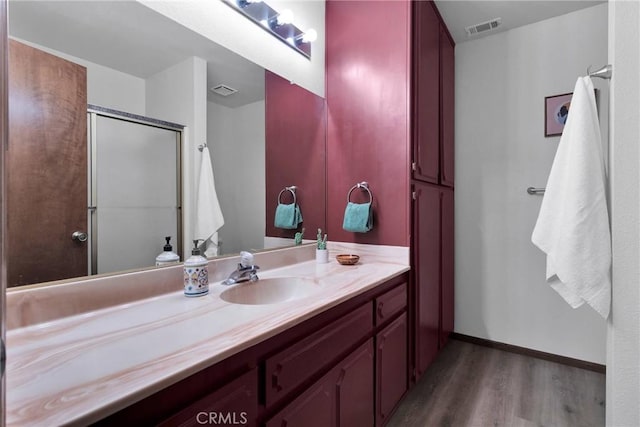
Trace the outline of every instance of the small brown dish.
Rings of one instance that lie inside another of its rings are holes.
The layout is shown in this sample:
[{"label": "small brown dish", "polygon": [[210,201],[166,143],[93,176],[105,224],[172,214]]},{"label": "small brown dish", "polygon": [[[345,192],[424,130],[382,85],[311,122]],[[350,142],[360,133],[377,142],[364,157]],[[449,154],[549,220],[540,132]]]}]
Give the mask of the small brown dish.
[{"label": "small brown dish", "polygon": [[342,265],[354,265],[358,262],[360,257],[358,255],[348,254],[341,254],[336,256],[337,261]]}]

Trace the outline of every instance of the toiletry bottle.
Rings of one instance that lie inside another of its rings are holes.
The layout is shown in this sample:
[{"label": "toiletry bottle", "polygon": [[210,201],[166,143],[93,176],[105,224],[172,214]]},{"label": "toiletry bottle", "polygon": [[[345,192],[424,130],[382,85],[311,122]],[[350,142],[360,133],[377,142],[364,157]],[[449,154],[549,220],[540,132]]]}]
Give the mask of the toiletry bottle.
[{"label": "toiletry bottle", "polygon": [[170,243],[171,236],[165,237],[166,241],[164,248],[164,252],[160,253],[156,258],[156,262],[155,265],[157,266],[175,263],[179,262],[180,260],[179,256],[174,252],[172,251],[172,247]]},{"label": "toiletry bottle", "polygon": [[194,248],[192,251],[192,256],[187,259],[184,263],[184,292],[185,296],[192,297],[206,295],[209,291],[209,283],[207,266],[208,262],[206,258],[202,256],[198,244],[199,240],[194,240]]}]

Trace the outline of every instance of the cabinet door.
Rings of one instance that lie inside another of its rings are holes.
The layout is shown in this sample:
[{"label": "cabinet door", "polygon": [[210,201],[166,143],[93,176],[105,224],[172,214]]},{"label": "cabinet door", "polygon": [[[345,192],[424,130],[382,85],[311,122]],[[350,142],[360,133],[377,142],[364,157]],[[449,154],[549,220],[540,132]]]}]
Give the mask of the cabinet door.
[{"label": "cabinet door", "polygon": [[407,317],[405,313],[376,335],[376,341],[377,357],[376,361],[377,383],[377,425],[381,426],[387,422],[394,409],[406,391],[408,386],[407,380],[408,376],[407,329]]},{"label": "cabinet door", "polygon": [[267,380],[265,401],[268,406],[272,405],[292,391],[310,377],[329,363],[334,363],[344,357],[356,343],[371,331],[373,324],[371,303],[367,303],[359,308],[274,355],[268,358],[265,363],[265,372]]},{"label": "cabinet door", "polygon": [[454,45],[447,35],[445,29],[441,27],[440,34],[440,87],[441,105],[440,128],[441,145],[440,150],[440,181],[442,185],[454,187],[454,101],[455,96],[454,89],[455,74],[454,63]]},{"label": "cabinet door", "polygon": [[439,110],[440,106],[439,87],[439,38],[440,24],[430,1],[415,1],[414,5],[413,76],[414,83],[413,104],[414,109],[412,117],[413,123],[413,178],[426,182],[439,183]]},{"label": "cabinet door", "polygon": [[440,348],[446,344],[449,334],[453,331],[454,325],[454,222],[454,191],[450,189],[442,190],[441,219],[441,270],[441,317]]},{"label": "cabinet door", "polygon": [[356,350],[337,367],[338,377],[335,384],[338,419],[339,425],[343,427],[358,426],[374,426],[374,358],[373,339],[369,339],[366,343]]},{"label": "cabinet door", "polygon": [[373,364],[373,340],[370,339],[340,362],[328,373],[310,387],[267,422],[266,427],[304,426],[308,427],[355,426],[368,426],[373,425],[374,411],[373,407],[374,397]]},{"label": "cabinet door", "polygon": [[244,425],[255,426],[257,422],[258,402],[257,394],[258,386],[257,369],[253,369],[212,393],[196,402],[159,424],[159,426],[173,427],[180,426],[180,427],[205,425]]},{"label": "cabinet door", "polygon": [[440,189],[426,184],[414,183],[414,189],[416,196],[413,209],[413,261],[415,296],[415,357],[415,361],[418,379],[436,356],[439,344],[440,300],[440,243],[441,239],[440,228]]},{"label": "cabinet door", "polygon": [[329,375],[327,375],[310,387],[301,395],[287,406],[280,412],[266,423],[266,427],[282,427],[297,426],[320,427],[333,427],[337,425],[334,384],[335,384],[334,378]]}]

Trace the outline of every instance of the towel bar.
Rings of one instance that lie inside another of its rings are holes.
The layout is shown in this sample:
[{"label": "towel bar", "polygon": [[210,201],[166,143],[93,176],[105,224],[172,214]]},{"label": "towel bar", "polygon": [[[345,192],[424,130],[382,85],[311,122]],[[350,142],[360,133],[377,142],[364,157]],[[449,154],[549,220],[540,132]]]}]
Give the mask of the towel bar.
[{"label": "towel bar", "polygon": [[372,199],[373,199],[371,191],[370,191],[368,182],[364,181],[356,184],[349,190],[347,198],[347,203],[351,202],[350,201],[350,196],[354,189],[359,188],[366,190],[369,195],[369,202],[372,203]]},{"label": "towel bar", "polygon": [[542,194],[546,193],[545,192],[545,188],[540,188],[528,187],[527,189],[527,193],[531,195]]},{"label": "towel bar", "polygon": [[281,203],[280,199],[281,199],[282,194],[286,191],[292,192],[291,193],[293,197],[293,204],[295,205],[297,202],[296,194],[297,186],[293,185],[295,186],[289,186],[282,189],[278,195],[278,203]]}]

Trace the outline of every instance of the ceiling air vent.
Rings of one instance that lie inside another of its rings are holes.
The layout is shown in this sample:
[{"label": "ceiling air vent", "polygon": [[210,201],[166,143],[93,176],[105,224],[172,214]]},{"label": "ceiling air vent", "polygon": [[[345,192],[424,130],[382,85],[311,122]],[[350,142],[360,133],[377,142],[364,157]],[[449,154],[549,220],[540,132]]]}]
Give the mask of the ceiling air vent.
[{"label": "ceiling air vent", "polygon": [[223,84],[220,84],[210,89],[215,93],[225,97],[233,94],[237,92],[237,90]]},{"label": "ceiling air vent", "polygon": [[491,20],[481,23],[469,26],[465,28],[467,36],[473,36],[485,32],[490,31],[495,29],[501,25],[501,18],[496,18]]}]

